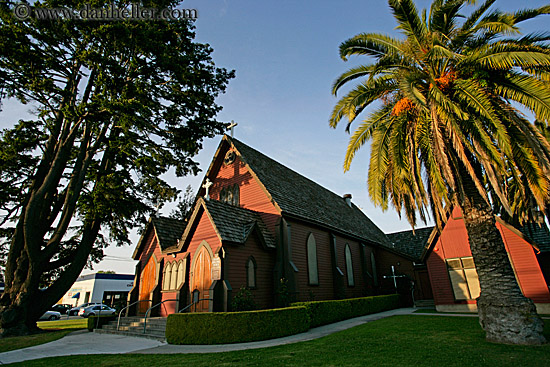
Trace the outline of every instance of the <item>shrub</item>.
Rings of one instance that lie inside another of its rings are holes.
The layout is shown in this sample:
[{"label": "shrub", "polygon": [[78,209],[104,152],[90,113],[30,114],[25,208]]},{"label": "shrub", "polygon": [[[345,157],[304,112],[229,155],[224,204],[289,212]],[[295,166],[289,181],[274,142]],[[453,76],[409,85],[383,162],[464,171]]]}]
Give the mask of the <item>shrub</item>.
[{"label": "shrub", "polygon": [[92,316],[88,317],[87,322],[88,320],[87,325],[88,331],[94,331],[92,330],[96,328],[100,328],[104,325],[107,324],[111,321],[117,320],[118,315],[104,315],[102,316]]},{"label": "shrub", "polygon": [[239,291],[233,298],[231,303],[232,311],[238,312],[239,311],[250,311],[255,310],[258,308],[252,296],[252,293],[245,287],[241,287]]},{"label": "shrub", "polygon": [[168,344],[214,344],[248,342],[276,338],[295,334],[307,331],[310,326],[307,309],[303,307],[290,307],[290,308],[240,312],[196,313],[172,314],[168,316],[166,328],[166,337]]},{"label": "shrub", "polygon": [[292,306],[303,306],[307,308],[311,323],[310,327],[315,327],[347,319],[397,308],[399,297],[397,294],[389,295],[357,298],[351,299],[292,303]]}]

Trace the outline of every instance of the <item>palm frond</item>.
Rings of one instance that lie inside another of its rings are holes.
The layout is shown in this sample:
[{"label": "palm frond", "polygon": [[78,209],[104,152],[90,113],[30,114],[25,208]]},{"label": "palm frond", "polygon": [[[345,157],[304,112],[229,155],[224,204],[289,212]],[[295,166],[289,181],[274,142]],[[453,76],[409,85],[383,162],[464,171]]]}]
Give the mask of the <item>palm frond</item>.
[{"label": "palm frond", "polygon": [[343,42],[339,47],[340,56],[343,60],[347,60],[348,57],[354,55],[360,55],[373,56],[377,58],[385,57],[391,55],[399,55],[402,45],[402,41],[396,39],[382,34],[374,33],[362,33]]}]

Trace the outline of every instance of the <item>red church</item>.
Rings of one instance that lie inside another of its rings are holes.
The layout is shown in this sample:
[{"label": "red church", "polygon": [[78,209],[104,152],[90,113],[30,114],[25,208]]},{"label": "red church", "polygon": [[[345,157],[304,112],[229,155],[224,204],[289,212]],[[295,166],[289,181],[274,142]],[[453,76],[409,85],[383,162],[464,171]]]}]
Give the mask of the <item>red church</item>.
[{"label": "red church", "polygon": [[[443,312],[469,312],[477,310],[476,299],[479,295],[480,289],[476,268],[470,249],[466,228],[459,208],[455,208],[450,216],[441,233],[432,227],[416,230],[414,236],[411,230],[388,235],[389,239],[402,251],[408,248],[416,252],[417,262],[425,265],[428,272],[433,293],[433,297],[436,309]],[[539,313],[550,314],[550,296],[548,284],[550,284],[549,260],[550,248],[550,234],[547,227],[531,224],[524,226],[519,230],[496,217],[496,225],[501,235],[507,251],[519,285],[524,295],[533,300]]]},{"label": "red church", "polygon": [[[206,173],[193,208],[185,221],[157,217],[150,220],[138,243],[133,256],[138,261],[134,286],[129,296],[129,303],[141,301],[134,311],[143,313],[152,305],[163,303],[151,311],[152,315],[165,315],[179,311],[195,301],[191,311],[227,311],[232,309],[232,299],[240,289],[247,288],[258,308],[270,308],[291,301],[321,300],[347,298],[396,292],[398,275],[421,283],[413,269],[413,256],[395,248],[385,235],[351,200],[351,195],[337,195],[234,138],[224,136]],[[418,288],[416,298],[424,297]]]}]

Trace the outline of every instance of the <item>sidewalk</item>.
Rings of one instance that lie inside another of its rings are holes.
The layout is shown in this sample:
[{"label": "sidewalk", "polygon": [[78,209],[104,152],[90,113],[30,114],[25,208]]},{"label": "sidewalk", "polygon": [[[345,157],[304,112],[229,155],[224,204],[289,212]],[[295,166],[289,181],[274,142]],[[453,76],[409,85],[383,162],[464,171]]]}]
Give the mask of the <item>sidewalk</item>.
[{"label": "sidewalk", "polygon": [[232,344],[206,345],[171,345],[164,342],[149,339],[109,334],[104,334],[89,332],[85,330],[74,332],[56,341],[32,347],[0,353],[0,365],[42,358],[59,356],[93,354],[123,354],[128,353],[151,354],[209,353],[232,351],[262,348],[293,343],[315,339],[343,330],[372,321],[395,315],[403,315],[412,314],[415,308],[404,308],[363,316],[311,329],[304,333],[294,335],[281,338],[255,342]]}]

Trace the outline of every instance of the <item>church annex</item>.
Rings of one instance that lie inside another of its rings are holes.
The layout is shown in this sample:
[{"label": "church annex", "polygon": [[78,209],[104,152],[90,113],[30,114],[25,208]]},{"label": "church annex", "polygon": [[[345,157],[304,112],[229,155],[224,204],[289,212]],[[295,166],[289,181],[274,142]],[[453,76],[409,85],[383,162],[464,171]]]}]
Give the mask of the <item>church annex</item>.
[{"label": "church annex", "polygon": [[351,200],[351,195],[339,196],[234,138],[224,136],[206,173],[193,208],[185,221],[157,217],[151,218],[136,247],[133,257],[137,261],[135,283],[129,297],[129,303],[142,300],[133,311],[143,313],[149,307],[164,301],[151,314],[164,315],[179,311],[194,301],[199,301],[190,311],[231,311],[231,301],[241,288],[248,288],[258,308],[270,308],[292,301],[339,299],[396,292],[391,276],[401,273],[418,283],[417,274],[413,270],[413,256],[396,250],[386,236]]}]

